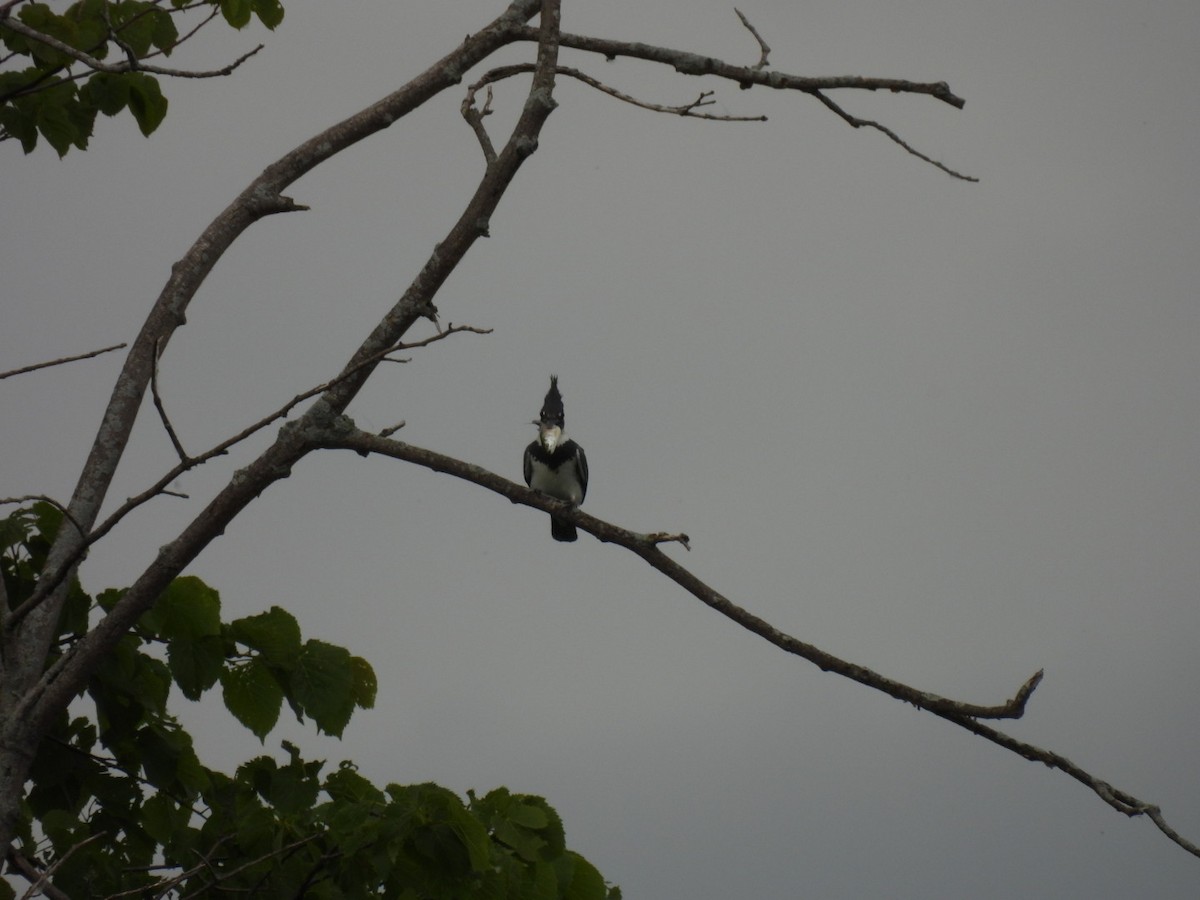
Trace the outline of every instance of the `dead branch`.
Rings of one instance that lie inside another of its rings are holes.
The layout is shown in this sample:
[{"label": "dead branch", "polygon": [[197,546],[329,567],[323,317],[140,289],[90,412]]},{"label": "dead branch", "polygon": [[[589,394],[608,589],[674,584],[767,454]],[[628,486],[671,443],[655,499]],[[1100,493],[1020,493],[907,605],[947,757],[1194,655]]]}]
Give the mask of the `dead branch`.
[{"label": "dead branch", "polygon": [[930,712],[1019,755],[1061,771],[1088,787],[1110,806],[1128,816],[1147,816],[1169,839],[1193,855],[1200,856],[1200,848],[1170,827],[1162,816],[1160,808],[1117,789],[1057,753],[1018,740],[977,720],[982,719],[1021,719],[1030,698],[1044,677],[1041,670],[1033,674],[1008,701],[991,707],[957,701],[917,689],[840,658],[785,633],[729,600],[660,550],[658,544],[671,539],[688,546],[687,535],[641,534],[596,518],[575,507],[519,485],[489,471],[433,451],[359,431],[342,423],[340,428],[330,430],[320,442],[324,447],[350,449],[361,454],[376,453],[416,464],[472,482],[517,503],[565,518],[600,540],[625,547],[708,606],[781,649],[809,661],[823,671],[832,672]]},{"label": "dead branch", "polygon": [[[262,418],[197,456],[185,454],[174,434],[155,387],[157,363],[152,378],[152,391],[156,405],[180,458],[179,462],[147,489],[128,499],[96,528],[86,534],[69,509],[51,498],[39,494],[15,498],[0,498],[0,504],[43,500],[57,507],[72,521],[82,539],[73,554],[58,566],[44,570],[33,593],[4,620],[4,628],[11,628],[46,599],[62,582],[75,564],[83,559],[91,545],[103,538],[132,511],[157,496],[168,495],[187,499],[188,495],[169,490],[167,486],[188,471],[226,453],[233,447],[275,422],[284,418],[298,405],[308,399],[328,391],[341,382],[384,359],[395,350],[421,348],[459,333],[491,334],[492,329],[450,323],[447,328],[428,338],[407,344],[397,343],[345,369],[335,378],[302,392]],[[401,423],[385,433],[390,435],[405,424]]]},{"label": "dead branch", "polygon": [[127,343],[121,343],[86,353],[39,363],[11,370],[0,373],[0,380],[10,377],[49,367],[56,366],[76,361],[92,358],[102,354],[125,348]]},{"label": "dead branch", "polygon": [[741,10],[735,7],[734,11],[737,15],[745,28],[749,31],[759,44],[760,50],[760,58],[758,63],[753,67],[756,69],[763,69],[769,65],[769,56],[771,49]]},{"label": "dead branch", "polygon": [[812,94],[821,102],[854,128],[869,127],[879,131],[912,155],[930,164],[955,178],[970,182],[978,183],[978,178],[960,173],[955,170],[915,149],[891,129],[873,120],[862,119],[851,115],[820,91],[816,91]]},{"label": "dead branch", "polygon": [[[240,470],[176,538],[160,548],[153,564],[140,574],[106,615],[25,689],[16,693],[9,721],[20,722],[24,733],[38,733],[84,686],[95,664],[153,603],[171,580],[259,495],[272,484],[288,476],[295,463],[316,448],[314,437],[342,419],[344,410],[365,383],[382,353],[390,352],[417,320],[435,317],[434,296],[477,239],[486,236],[489,219],[524,161],[537,149],[537,137],[555,105],[553,93],[560,24],[560,0],[515,0],[489,27],[468,37],[456,50],[388,98],[307,141],[265,171],[204,232],[183,260],[179,261],[134,346],[108,409],[71,506],[82,523],[92,522],[124,448],[151,373],[145,354],[184,322],[184,309],[213,264],[243,230],[265,214],[295,207],[279,190],[349,145],[389,125],[459,79],[462,71],[516,38],[516,28],[540,10],[538,64],[520,118],[493,165],[486,170],[464,210],[406,290],[352,356],[338,382],[314,401],[300,418],[281,427],[274,443],[248,466]],[[45,567],[59,582],[41,608],[31,607],[33,596],[23,604],[30,626],[51,627],[64,598],[61,583],[72,567],[63,563],[77,553],[80,540],[58,542],[51,550]]]},{"label": "dead branch", "polygon": [[[573,67],[558,66],[555,74],[571,77],[617,99],[643,109],[686,117],[715,121],[742,122],[767,121],[766,115],[746,116],[720,115],[694,112],[700,107],[713,105],[713,91],[704,91],[691,103],[678,106],[668,106],[646,102],[626,94]],[[498,67],[487,72],[469,88],[468,96],[481,87],[517,75],[533,71],[533,64],[524,63]]]},{"label": "dead branch", "polygon": [[475,107],[475,96],[477,89],[477,84],[470,87],[461,105],[461,113],[475,133],[480,143],[485,159],[485,164],[489,166],[495,162],[496,152],[483,123],[483,118],[491,114],[492,110],[493,95],[492,88],[488,85],[485,103],[481,110]]},{"label": "dead branch", "polygon": [[[622,57],[638,59],[670,66],[682,74],[696,76],[714,76],[737,83],[743,90],[757,85],[779,90],[792,90],[814,96],[854,127],[868,126],[880,131],[912,155],[961,180],[974,181],[978,179],[958,173],[915,149],[892,130],[876,122],[855,119],[842,111],[821,92],[839,89],[925,94],[961,109],[966,102],[954,94],[946,82],[913,82],[909,80],[852,76],[808,77],[767,70],[762,64],[749,67],[733,65],[719,59],[689,52],[635,42],[628,42],[564,33],[561,37],[561,46],[600,54],[610,61]],[[536,31],[528,26],[522,26],[523,39],[535,40]]]},{"label": "dead branch", "polygon": [[181,462],[187,464],[190,458],[183,448],[181,443],[165,409],[158,387],[158,359],[161,352],[161,340],[155,356],[151,373],[151,389],[153,403],[170,440]]}]

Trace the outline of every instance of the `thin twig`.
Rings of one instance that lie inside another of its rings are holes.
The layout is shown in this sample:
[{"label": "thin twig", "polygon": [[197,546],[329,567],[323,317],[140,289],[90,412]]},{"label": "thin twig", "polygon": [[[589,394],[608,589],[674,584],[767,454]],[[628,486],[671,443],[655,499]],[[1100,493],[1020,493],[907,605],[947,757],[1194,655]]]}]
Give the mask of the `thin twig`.
[{"label": "thin twig", "polygon": [[156,351],[154,357],[151,374],[151,390],[153,403],[159,415],[161,421],[181,462],[185,464],[191,459],[184,449],[168,416],[161,398],[158,386],[158,375],[159,367],[158,362],[161,356],[161,337],[156,344]]},{"label": "thin twig", "polygon": [[[697,99],[688,104],[676,106],[667,106],[643,101],[622,92],[575,68],[560,66],[556,68],[556,74],[571,77],[617,99],[646,110],[712,121],[743,122],[766,121],[766,115],[748,116],[721,115],[695,112],[697,108],[714,104],[712,91],[701,92]],[[522,63],[498,67],[485,73],[469,90],[476,90],[484,85],[533,71],[533,64]]]},{"label": "thin twig", "polygon": [[753,67],[756,69],[763,69],[769,65],[768,59],[771,49],[755,28],[741,10],[735,7],[735,12],[747,30],[749,30],[760,46],[760,61]]},{"label": "thin twig", "polygon": [[978,177],[969,176],[958,172],[922,153],[910,145],[891,129],[873,120],[862,119],[849,114],[835,102],[819,91],[813,91],[813,95],[836,114],[854,128],[867,127],[875,129],[884,134],[910,154],[930,164],[955,178],[974,183],[979,181]]},{"label": "thin twig", "polygon": [[485,335],[493,333],[493,329],[466,325],[455,325],[449,322],[446,328],[427,338],[412,342],[403,342],[395,344],[388,352],[421,348],[445,339],[454,334],[461,333],[471,333]]},{"label": "thin twig", "polygon": [[492,110],[493,93],[490,83],[487,88],[486,100],[482,109],[476,108],[475,103],[476,87],[472,86],[468,91],[461,105],[461,113],[475,133],[481,145],[486,165],[491,166],[496,161],[496,152],[489,136],[483,123],[483,118],[491,114]]},{"label": "thin twig", "polygon": [[0,372],[0,379],[22,374],[45,368],[90,358],[127,347],[127,343],[120,343],[115,345],[86,353],[35,364],[4,372]]},{"label": "thin twig", "polygon": [[[961,109],[966,102],[954,94],[946,82],[914,82],[910,80],[854,76],[809,77],[790,74],[758,67],[735,66],[714,57],[658,46],[564,33],[560,37],[561,46],[600,54],[610,61],[622,56],[670,66],[684,75],[720,77],[738,84],[744,89],[759,86],[780,90],[792,90],[813,95],[855,127],[867,126],[879,130],[912,155],[959,179],[972,182],[978,179],[958,173],[915,149],[889,128],[868,120],[858,120],[847,114],[820,92],[843,89],[925,94]],[[537,31],[529,26],[521,26],[523,40],[537,40]]]},{"label": "thin twig", "polygon": [[337,377],[298,394],[277,409],[236,434],[196,456],[181,455],[181,461],[147,489],[127,500],[87,535],[58,568],[50,572],[43,572],[32,595],[10,613],[3,626],[11,629],[50,595],[75,564],[85,556],[89,547],[104,537],[128,514],[154,497],[166,494],[186,499],[187,495],[168,490],[166,486],[186,472],[218,456],[226,454],[229,449],[276,421],[287,416],[294,407],[305,400],[323,393],[398,350],[423,347],[459,333],[490,334],[492,329],[452,324],[428,338],[408,344],[398,343],[362,360],[342,371]]}]

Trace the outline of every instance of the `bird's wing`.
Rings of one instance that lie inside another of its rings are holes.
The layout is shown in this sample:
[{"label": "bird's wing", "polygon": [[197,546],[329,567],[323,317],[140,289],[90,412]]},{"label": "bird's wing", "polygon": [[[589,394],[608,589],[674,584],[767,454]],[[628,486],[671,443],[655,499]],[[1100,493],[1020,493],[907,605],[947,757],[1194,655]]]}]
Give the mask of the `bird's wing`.
[{"label": "bird's wing", "polygon": [[536,441],[527,446],[524,452],[523,463],[523,473],[526,484],[531,487],[533,472],[533,452],[536,446]]},{"label": "bird's wing", "polygon": [[588,484],[588,467],[585,453],[582,447],[576,444],[574,449],[575,451],[575,459],[578,471],[581,488],[581,502],[586,496]]}]

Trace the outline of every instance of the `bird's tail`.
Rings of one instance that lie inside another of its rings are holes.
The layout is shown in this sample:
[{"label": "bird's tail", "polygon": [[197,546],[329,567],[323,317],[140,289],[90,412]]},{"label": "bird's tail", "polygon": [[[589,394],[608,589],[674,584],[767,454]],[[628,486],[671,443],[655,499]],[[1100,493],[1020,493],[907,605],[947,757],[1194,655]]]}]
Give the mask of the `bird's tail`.
[{"label": "bird's tail", "polygon": [[557,517],[551,516],[552,536],[556,541],[565,542],[573,542],[577,540],[577,529],[574,523],[568,521]]}]

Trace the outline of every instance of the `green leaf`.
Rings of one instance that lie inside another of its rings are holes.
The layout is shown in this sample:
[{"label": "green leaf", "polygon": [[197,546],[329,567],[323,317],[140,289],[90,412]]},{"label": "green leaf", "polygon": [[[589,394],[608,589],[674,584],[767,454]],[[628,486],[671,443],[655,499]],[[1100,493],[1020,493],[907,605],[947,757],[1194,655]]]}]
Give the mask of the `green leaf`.
[{"label": "green leaf", "polygon": [[114,116],[129,104],[130,86],[125,74],[119,74],[100,72],[91,77],[80,90],[81,98],[106,116]]},{"label": "green leaf", "polygon": [[517,803],[508,808],[508,818],[512,822],[526,828],[537,830],[543,829],[548,825],[549,821],[545,811],[537,806],[529,804]]},{"label": "green leaf", "polygon": [[179,37],[174,21],[174,17],[167,12],[154,7],[154,27],[151,37],[153,46],[163,51],[165,56],[169,57]]},{"label": "green leaf", "polygon": [[332,735],[340,737],[352,714],[355,704],[355,684],[349,651],[322,641],[310,640],[306,642],[291,676],[292,694],[299,707],[314,720],[318,728]]},{"label": "green leaf", "polygon": [[472,872],[483,872],[491,868],[491,843],[489,835],[482,822],[477,818],[455,798],[455,803],[448,808],[451,829],[466,850]]},{"label": "green leaf", "polygon": [[229,624],[229,634],[235,640],[261,653],[268,661],[285,668],[290,668],[295,662],[301,651],[301,633],[296,618],[279,606],[272,606],[267,612],[235,620]]},{"label": "green leaf", "polygon": [[[32,3],[22,7],[18,13],[18,17],[24,24],[37,31],[60,40],[69,45],[75,45],[72,23],[52,11],[48,5],[40,3]],[[71,61],[69,56],[37,40],[26,42],[26,51],[40,64],[51,67],[64,66]]]},{"label": "green leaf", "polygon": [[40,97],[45,101],[39,104],[36,115],[37,129],[62,158],[79,136],[65,106],[49,101],[49,96],[44,94]]},{"label": "green leaf", "polygon": [[284,17],[284,9],[279,0],[253,0],[252,7],[255,14],[263,25],[273,31],[282,21]]},{"label": "green leaf", "polygon": [[226,662],[224,638],[210,635],[198,638],[182,638],[168,643],[168,664],[176,683],[186,698],[195,701],[217,682]]},{"label": "green leaf", "polygon": [[608,890],[602,875],[593,865],[580,855],[572,851],[568,851],[565,858],[571,862],[569,876],[564,880],[566,884],[564,896],[564,900],[607,900]]},{"label": "green leaf", "polygon": [[86,836],[86,825],[80,821],[77,816],[65,810],[52,809],[46,812],[41,818],[41,826],[46,836],[59,854],[64,853],[80,840]]},{"label": "green leaf", "polygon": [[177,831],[186,825],[191,811],[177,805],[161,793],[155,793],[145,800],[140,809],[142,826],[150,836],[161,844],[167,844],[172,841]]},{"label": "green leaf", "polygon": [[262,798],[283,815],[293,815],[309,811],[315,805],[320,786],[318,777],[323,761],[306,762],[297,758],[287,765],[281,767],[270,757],[260,757],[244,765],[239,771],[239,776],[245,776]]},{"label": "green leaf", "polygon": [[108,588],[97,595],[96,600],[101,609],[106,612],[110,612],[125,593],[125,589]]},{"label": "green leaf", "polygon": [[381,804],[384,799],[384,794],[369,781],[358,773],[355,766],[347,761],[343,761],[337,771],[328,776],[323,787],[326,792],[335,802]]},{"label": "green leaf", "polygon": [[160,789],[175,793],[186,786],[180,775],[181,769],[193,762],[197,762],[190,735],[177,725],[153,723],[138,730],[136,742],[147,781]]},{"label": "green leaf", "polygon": [[224,669],[220,675],[225,705],[237,720],[262,740],[270,732],[277,722],[283,699],[283,689],[264,662],[259,659],[252,659],[245,663]]},{"label": "green leaf", "polygon": [[106,9],[104,0],[80,0],[65,11],[63,18],[71,23],[74,46],[100,58],[105,56],[108,27],[105,17]]},{"label": "green leaf", "polygon": [[169,639],[186,639],[221,635],[219,593],[195,576],[182,576],[173,580],[155,605],[155,609],[162,617],[157,629],[160,636]]},{"label": "green leaf", "polygon": [[253,9],[253,0],[219,0],[220,11],[228,24],[235,28],[240,29],[244,27],[249,23]]},{"label": "green leaf", "polygon": [[364,659],[360,657],[352,657],[350,661],[353,679],[353,695],[356,705],[365,709],[373,708],[377,692],[377,678],[372,666]]},{"label": "green leaf", "polygon": [[178,32],[170,13],[145,0],[124,0],[112,4],[109,14],[119,38],[139,58],[146,56],[154,47],[169,53],[178,40]]},{"label": "green leaf", "polygon": [[144,73],[126,73],[130,86],[129,106],[144,136],[148,136],[156,130],[164,119],[168,108],[168,102],[163,95],[156,79]]}]

